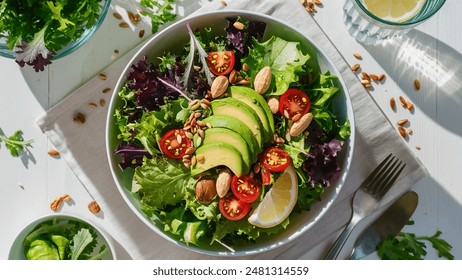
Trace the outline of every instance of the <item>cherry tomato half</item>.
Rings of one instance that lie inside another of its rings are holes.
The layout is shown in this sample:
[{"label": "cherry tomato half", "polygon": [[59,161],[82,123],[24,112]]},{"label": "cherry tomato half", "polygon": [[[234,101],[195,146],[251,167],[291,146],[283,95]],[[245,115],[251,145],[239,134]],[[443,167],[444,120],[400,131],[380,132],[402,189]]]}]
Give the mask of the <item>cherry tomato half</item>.
[{"label": "cherry tomato half", "polygon": [[270,173],[265,166],[261,166],[260,170],[261,176],[261,180],[262,184],[266,186],[271,184],[271,175]]},{"label": "cherry tomato half", "polygon": [[285,151],[277,147],[271,147],[269,148],[268,148],[260,154],[260,161],[264,168],[265,167],[268,171],[273,172],[280,172],[287,168],[290,164],[291,163],[289,154]]},{"label": "cherry tomato half", "polygon": [[177,159],[182,158],[185,154],[186,149],[191,146],[191,141],[187,138],[183,129],[171,129],[164,134],[161,139],[159,144],[160,148],[164,155],[170,158]]},{"label": "cherry tomato half", "polygon": [[234,194],[230,193],[227,194],[227,195],[219,199],[219,209],[222,214],[226,219],[233,220],[239,220],[245,217],[250,210],[251,207],[249,203],[239,200]]},{"label": "cherry tomato half", "polygon": [[309,111],[310,107],[310,100],[308,96],[303,92],[297,89],[289,88],[284,94],[280,96],[279,103],[279,110],[280,114],[286,118],[291,120],[296,114],[305,115]]},{"label": "cherry tomato half", "polygon": [[207,59],[207,64],[210,70],[214,75],[218,76],[222,75],[226,75],[230,73],[234,67],[235,63],[235,55],[233,51],[215,51],[209,53]]},{"label": "cherry tomato half", "polygon": [[259,182],[253,178],[248,175],[243,175],[239,177],[234,175],[231,182],[231,189],[234,195],[240,200],[244,202],[251,203],[255,201],[259,197],[261,190],[261,186]]}]

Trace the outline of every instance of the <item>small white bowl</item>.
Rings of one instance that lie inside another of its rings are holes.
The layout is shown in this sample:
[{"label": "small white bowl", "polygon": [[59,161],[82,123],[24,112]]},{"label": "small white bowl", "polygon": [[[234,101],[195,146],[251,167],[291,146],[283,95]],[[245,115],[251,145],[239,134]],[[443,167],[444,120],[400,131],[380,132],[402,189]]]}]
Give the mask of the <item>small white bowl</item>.
[{"label": "small white bowl", "polygon": [[102,260],[116,260],[116,254],[114,245],[110,236],[101,229],[92,223],[77,216],[70,214],[52,214],[38,218],[24,227],[22,231],[18,235],[14,241],[11,247],[8,259],[11,260],[25,260],[27,259],[24,253],[23,243],[28,234],[29,234],[40,224],[44,222],[48,222],[57,219],[61,223],[65,224],[69,221],[76,221],[88,224],[91,227],[96,231],[97,235],[98,242],[96,248],[95,246],[94,252],[99,252],[99,248],[103,245],[105,245],[107,249],[105,253],[102,257]]}]

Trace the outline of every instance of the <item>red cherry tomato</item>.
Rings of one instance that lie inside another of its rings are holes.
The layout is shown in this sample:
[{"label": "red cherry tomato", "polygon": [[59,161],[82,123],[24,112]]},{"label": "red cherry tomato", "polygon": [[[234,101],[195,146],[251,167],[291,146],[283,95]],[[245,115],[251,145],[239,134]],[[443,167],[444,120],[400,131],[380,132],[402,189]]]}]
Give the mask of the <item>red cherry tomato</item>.
[{"label": "red cherry tomato", "polygon": [[234,195],[240,200],[244,202],[251,203],[257,199],[260,194],[261,190],[261,186],[259,182],[253,178],[248,175],[243,175],[239,177],[234,175],[231,182],[231,189]]},{"label": "red cherry tomato", "polygon": [[170,158],[177,159],[182,158],[185,154],[186,149],[191,146],[191,141],[187,138],[183,129],[173,129],[166,132],[162,137],[159,144],[160,148],[164,155]]},{"label": "red cherry tomato", "polygon": [[239,220],[245,217],[250,210],[251,207],[249,203],[240,200],[232,193],[228,193],[227,195],[219,199],[219,209],[222,214],[226,219],[233,220]]},{"label": "red cherry tomato", "polygon": [[261,180],[263,185],[270,185],[271,183],[271,175],[270,173],[265,166],[261,166],[260,170],[261,176]]},{"label": "red cherry tomato", "polygon": [[291,163],[289,154],[285,151],[277,147],[271,147],[269,148],[268,148],[260,154],[260,161],[264,168],[265,167],[268,171],[273,172],[280,172],[287,168],[290,164]]},{"label": "red cherry tomato", "polygon": [[308,96],[303,92],[297,89],[290,88],[279,98],[279,110],[280,114],[286,118],[291,120],[296,114],[305,115],[309,111],[310,107],[310,100]]},{"label": "red cherry tomato", "polygon": [[210,70],[214,75],[218,76],[222,75],[226,75],[230,73],[234,67],[235,63],[235,55],[233,51],[216,51],[214,52],[210,52],[208,55],[207,60],[207,64]]}]

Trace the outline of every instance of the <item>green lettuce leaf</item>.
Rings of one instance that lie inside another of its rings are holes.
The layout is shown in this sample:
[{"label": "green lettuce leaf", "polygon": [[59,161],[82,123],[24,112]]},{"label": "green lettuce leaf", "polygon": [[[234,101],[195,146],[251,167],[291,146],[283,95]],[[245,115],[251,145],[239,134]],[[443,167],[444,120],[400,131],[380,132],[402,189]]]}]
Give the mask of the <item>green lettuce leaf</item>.
[{"label": "green lettuce leaf", "polygon": [[164,206],[169,205],[175,205],[184,200],[188,192],[194,192],[194,187],[196,180],[191,176],[190,171],[181,162],[163,157],[155,157],[151,159],[145,159],[144,165],[136,167],[132,185],[132,191],[140,194],[142,203],[155,209],[163,209]]},{"label": "green lettuce leaf", "polygon": [[26,256],[28,260],[59,260],[60,258],[58,250],[56,247],[44,240],[40,239],[35,239],[30,245],[30,247],[26,253]]},{"label": "green lettuce leaf", "polygon": [[237,221],[225,220],[217,224],[216,229],[212,238],[212,243],[215,241],[225,241],[227,237],[233,239],[237,235],[249,240],[255,240],[263,235],[268,235],[275,234],[281,231],[287,227],[289,223],[289,218],[286,218],[283,222],[276,226],[269,228],[259,228],[252,225],[246,219],[242,219]]},{"label": "green lettuce leaf", "polygon": [[[289,88],[290,84],[299,81],[299,74],[306,72],[305,71],[304,67],[310,56],[302,53],[299,42],[292,42],[286,41],[278,37],[273,37],[262,43],[260,43],[254,39],[253,42],[253,46],[249,50],[249,55],[243,59],[243,63],[247,63],[249,66],[248,76],[254,78],[260,69],[266,66],[270,66],[272,72],[273,78],[272,84],[266,95],[276,96],[284,93]],[[252,84],[255,81],[251,80]]]}]

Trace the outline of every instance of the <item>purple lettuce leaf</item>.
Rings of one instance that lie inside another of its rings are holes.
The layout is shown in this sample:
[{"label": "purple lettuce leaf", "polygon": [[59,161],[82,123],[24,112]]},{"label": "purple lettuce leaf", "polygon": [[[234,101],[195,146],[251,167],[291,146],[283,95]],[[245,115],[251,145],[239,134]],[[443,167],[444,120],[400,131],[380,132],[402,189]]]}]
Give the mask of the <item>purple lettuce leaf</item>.
[{"label": "purple lettuce leaf", "polygon": [[122,159],[122,161],[118,164],[121,169],[124,170],[129,167],[133,167],[134,168],[142,165],[144,156],[150,156],[149,152],[145,149],[137,146],[135,144],[131,143],[132,144],[123,145],[119,145],[117,149],[115,150],[115,154],[119,155]]},{"label": "purple lettuce leaf", "polygon": [[52,63],[51,59],[55,54],[55,52],[48,50],[45,45],[44,36],[45,29],[41,30],[43,31],[38,32],[33,41],[29,43],[24,42],[17,48],[15,61],[23,68],[26,64],[33,67],[36,72],[44,71],[45,67],[46,66]]},{"label": "purple lettuce leaf", "polygon": [[226,37],[230,42],[233,47],[243,55],[247,55],[248,51],[248,46],[250,46],[252,42],[252,37],[257,40],[261,39],[264,33],[266,26],[265,22],[253,21],[248,22],[247,28],[240,30],[232,25],[236,22],[237,18],[227,18],[229,24],[225,29],[226,33],[227,33]]},{"label": "purple lettuce leaf", "polygon": [[344,142],[334,138],[332,139],[326,139],[325,135],[323,135],[322,130],[316,125],[314,124],[310,126],[308,140],[312,143],[308,159],[303,163],[302,168],[304,172],[308,175],[309,184],[313,187],[318,184],[328,187],[340,177],[341,171],[338,161],[338,154],[341,150]]},{"label": "purple lettuce leaf", "polygon": [[[128,83],[127,84],[128,88],[136,91],[136,105],[144,108],[149,111],[154,110],[158,110],[160,105],[164,105],[166,99],[178,99],[179,93],[171,87],[166,86],[165,81],[177,88],[181,88],[180,81],[180,76],[184,71],[184,67],[179,66],[177,62],[171,71],[159,72],[154,65],[148,65],[147,59],[146,55],[142,58],[136,64],[132,65],[131,69],[127,76]],[[159,80],[160,77],[163,81]]]}]

